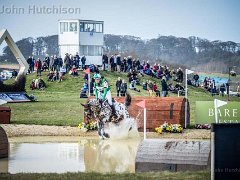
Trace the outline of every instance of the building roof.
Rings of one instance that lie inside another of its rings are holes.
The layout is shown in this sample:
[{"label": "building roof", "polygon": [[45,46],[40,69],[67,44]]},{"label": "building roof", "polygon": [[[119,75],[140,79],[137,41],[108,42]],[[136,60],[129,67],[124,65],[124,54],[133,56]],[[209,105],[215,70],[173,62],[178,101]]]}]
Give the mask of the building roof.
[{"label": "building roof", "polygon": [[94,20],[78,19],[60,19],[57,21],[74,21],[87,22],[99,22],[104,23],[104,21]]}]

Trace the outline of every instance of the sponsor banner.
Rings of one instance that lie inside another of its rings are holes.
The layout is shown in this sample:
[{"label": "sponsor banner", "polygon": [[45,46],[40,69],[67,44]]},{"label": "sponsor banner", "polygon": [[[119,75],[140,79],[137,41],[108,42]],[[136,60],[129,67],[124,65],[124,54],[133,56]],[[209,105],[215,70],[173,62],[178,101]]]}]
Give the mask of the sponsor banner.
[{"label": "sponsor banner", "polygon": [[27,102],[31,101],[26,93],[22,92],[17,92],[19,93],[0,93],[0,99],[9,102],[7,103],[14,102]]},{"label": "sponsor banner", "polygon": [[[195,123],[198,124],[208,124],[215,123],[215,118],[214,101],[196,101],[196,112]],[[216,109],[218,109],[217,113],[218,117],[218,122],[221,123],[240,123],[240,102],[227,102],[227,104]]]}]

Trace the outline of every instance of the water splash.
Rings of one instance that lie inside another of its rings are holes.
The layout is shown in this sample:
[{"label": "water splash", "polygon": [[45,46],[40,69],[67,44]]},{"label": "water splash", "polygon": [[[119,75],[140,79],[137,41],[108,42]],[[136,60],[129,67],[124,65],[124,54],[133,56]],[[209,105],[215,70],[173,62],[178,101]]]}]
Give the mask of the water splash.
[{"label": "water splash", "polygon": [[125,118],[117,124],[113,123],[109,123],[108,127],[105,128],[106,134],[107,132],[110,136],[110,139],[121,139],[136,138],[134,139],[140,138],[140,136],[138,130],[137,121],[133,118]]}]

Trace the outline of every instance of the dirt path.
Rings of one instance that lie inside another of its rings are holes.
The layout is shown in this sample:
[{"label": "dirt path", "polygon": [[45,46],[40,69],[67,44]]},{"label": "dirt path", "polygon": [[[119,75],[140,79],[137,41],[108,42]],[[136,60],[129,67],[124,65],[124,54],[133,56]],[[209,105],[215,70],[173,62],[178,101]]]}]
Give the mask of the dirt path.
[{"label": "dirt path", "polygon": [[[96,131],[82,132],[79,128],[75,127],[65,126],[58,126],[36,125],[25,125],[5,124],[1,124],[0,126],[5,130],[8,136],[8,137],[29,136],[78,136],[86,138],[97,138],[98,136]],[[156,138],[177,139],[210,139],[210,130],[194,129],[188,129],[183,131],[185,132],[180,134],[178,133],[166,133],[160,134],[160,135],[154,132],[148,132],[147,135],[148,138]],[[143,137],[143,133],[141,131],[139,136]]]},{"label": "dirt path", "polygon": [[84,136],[95,136],[98,134],[94,131],[93,131],[85,133],[78,128],[77,127],[63,126],[57,126],[37,125],[25,125],[7,124],[1,124],[1,126],[5,131],[7,133],[8,137],[23,136]]}]

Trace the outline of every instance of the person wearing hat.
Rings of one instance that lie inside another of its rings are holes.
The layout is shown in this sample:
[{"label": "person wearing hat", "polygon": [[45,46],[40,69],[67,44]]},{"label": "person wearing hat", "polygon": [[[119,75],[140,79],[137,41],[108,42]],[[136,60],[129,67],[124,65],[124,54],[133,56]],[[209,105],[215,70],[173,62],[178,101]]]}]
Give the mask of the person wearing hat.
[{"label": "person wearing hat", "polygon": [[95,79],[94,86],[94,92],[97,100],[100,100],[100,102],[105,101],[107,99],[108,102],[112,109],[112,112],[115,117],[116,115],[115,109],[112,102],[112,98],[111,94],[110,87],[108,84],[107,80],[103,78],[102,79],[100,74],[96,74],[92,77]]},{"label": "person wearing hat", "polygon": [[94,85],[94,89],[96,97],[96,99],[99,99],[103,101],[106,99],[107,99],[109,104],[112,105],[112,100],[110,88],[107,81],[103,78],[102,79],[100,74],[95,74],[93,78],[95,79]]}]

